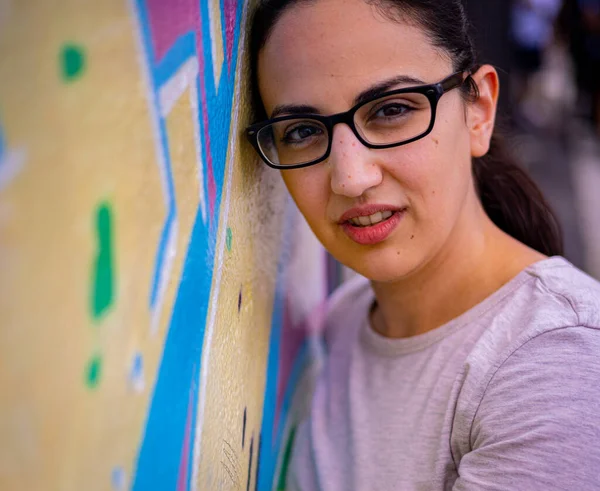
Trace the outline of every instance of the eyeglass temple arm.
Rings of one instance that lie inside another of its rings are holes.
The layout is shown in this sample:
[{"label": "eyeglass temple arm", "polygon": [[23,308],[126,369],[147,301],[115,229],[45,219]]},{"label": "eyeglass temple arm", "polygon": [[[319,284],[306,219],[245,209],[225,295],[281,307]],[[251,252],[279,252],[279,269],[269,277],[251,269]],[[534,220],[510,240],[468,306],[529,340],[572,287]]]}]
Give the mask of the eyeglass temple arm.
[{"label": "eyeglass temple arm", "polygon": [[444,92],[448,92],[447,91],[458,87],[464,83],[467,78],[471,75],[470,72],[459,72],[450,76],[441,82],[441,86]]}]

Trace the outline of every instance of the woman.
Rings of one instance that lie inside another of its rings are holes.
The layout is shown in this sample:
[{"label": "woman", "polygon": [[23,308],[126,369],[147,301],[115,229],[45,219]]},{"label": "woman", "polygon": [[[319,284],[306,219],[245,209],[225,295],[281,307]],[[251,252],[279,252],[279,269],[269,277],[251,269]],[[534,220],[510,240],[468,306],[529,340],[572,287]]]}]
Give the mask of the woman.
[{"label": "woman", "polygon": [[251,27],[251,60],[260,122],[247,128],[248,137],[265,163],[279,170],[296,204],[321,242],[340,261],[365,277],[343,285],[331,299],[327,326],[328,360],[317,385],[309,415],[298,429],[287,485],[289,489],[338,491],[359,490],[600,489],[600,432],[597,413],[600,408],[600,285],[560,257],[562,246],[557,223],[531,179],[504,157],[493,131],[499,88],[497,72],[490,65],[477,65],[460,0],[271,0],[260,3]]}]

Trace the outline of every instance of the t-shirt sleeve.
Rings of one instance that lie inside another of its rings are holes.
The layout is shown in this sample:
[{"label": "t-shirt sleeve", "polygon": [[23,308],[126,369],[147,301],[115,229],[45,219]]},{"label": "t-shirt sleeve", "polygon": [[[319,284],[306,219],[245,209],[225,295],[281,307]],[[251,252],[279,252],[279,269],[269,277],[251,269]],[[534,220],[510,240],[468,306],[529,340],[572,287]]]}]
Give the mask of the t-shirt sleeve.
[{"label": "t-shirt sleeve", "polygon": [[458,465],[459,478],[453,487],[453,491],[498,490],[585,490],[600,489],[600,330],[586,327],[569,327],[544,333],[530,340],[509,356],[492,377],[476,412],[471,429],[471,451],[465,454]]}]

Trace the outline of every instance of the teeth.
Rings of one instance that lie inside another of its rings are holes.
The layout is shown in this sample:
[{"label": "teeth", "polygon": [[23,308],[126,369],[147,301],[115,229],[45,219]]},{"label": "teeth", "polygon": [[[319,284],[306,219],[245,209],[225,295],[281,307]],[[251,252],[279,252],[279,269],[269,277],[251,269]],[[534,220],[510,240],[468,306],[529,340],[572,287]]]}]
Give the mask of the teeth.
[{"label": "teeth", "polygon": [[356,217],[349,220],[353,225],[365,227],[374,225],[386,220],[392,216],[394,212],[387,210],[389,211],[379,212],[369,216]]}]

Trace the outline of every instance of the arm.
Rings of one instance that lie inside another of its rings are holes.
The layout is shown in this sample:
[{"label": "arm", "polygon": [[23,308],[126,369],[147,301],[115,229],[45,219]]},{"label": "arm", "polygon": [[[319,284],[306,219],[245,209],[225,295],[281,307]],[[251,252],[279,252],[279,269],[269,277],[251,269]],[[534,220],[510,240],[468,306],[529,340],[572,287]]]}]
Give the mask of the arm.
[{"label": "arm", "polygon": [[473,421],[471,432],[471,451],[464,456],[458,465],[459,477],[454,486],[454,491],[497,490],[524,490],[543,489],[547,491],[600,489],[600,331],[592,328],[570,327],[545,333],[531,340],[511,355],[497,371],[486,390]]}]

